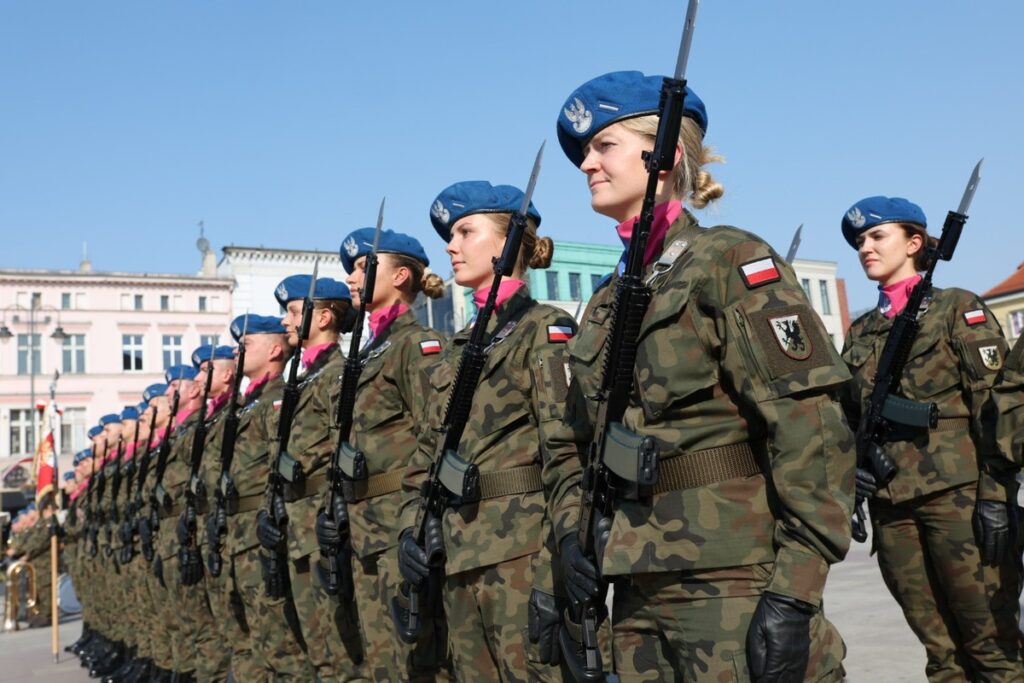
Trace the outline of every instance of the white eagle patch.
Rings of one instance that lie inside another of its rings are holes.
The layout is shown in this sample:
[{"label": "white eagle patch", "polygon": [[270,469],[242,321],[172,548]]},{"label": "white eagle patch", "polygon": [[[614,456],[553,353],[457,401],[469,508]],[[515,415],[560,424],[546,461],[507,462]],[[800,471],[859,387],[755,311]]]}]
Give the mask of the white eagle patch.
[{"label": "white eagle patch", "polygon": [[854,206],[847,214],[847,218],[855,228],[862,228],[866,223],[866,219],[860,209]]},{"label": "white eagle patch", "polygon": [[440,200],[436,200],[431,209],[431,214],[436,218],[446,224],[450,221],[450,213]]},{"label": "white eagle patch", "polygon": [[358,252],[359,248],[357,243],[355,239],[351,236],[344,241],[343,245],[344,249],[350,258],[354,258]]},{"label": "white eagle patch", "polygon": [[570,105],[563,110],[566,117],[572,124],[574,131],[579,134],[584,134],[589,130],[593,122],[593,114],[587,109],[580,98],[575,97]]},{"label": "white eagle patch", "polygon": [[275,294],[279,300],[284,300],[288,298],[288,293],[286,288],[283,282],[277,287]]},{"label": "white eagle patch", "polygon": [[979,347],[979,353],[981,361],[986,368],[993,371],[999,370],[1002,366],[1001,356],[998,348],[995,344],[988,346],[983,346]]}]

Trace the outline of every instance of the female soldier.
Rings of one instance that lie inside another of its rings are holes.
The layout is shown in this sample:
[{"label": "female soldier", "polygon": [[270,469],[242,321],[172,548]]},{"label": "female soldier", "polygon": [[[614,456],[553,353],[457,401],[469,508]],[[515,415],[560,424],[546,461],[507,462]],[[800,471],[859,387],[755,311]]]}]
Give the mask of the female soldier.
[{"label": "female soldier", "polygon": [[[1021,681],[1023,673],[1017,636],[1016,560],[1012,558],[1011,501],[1015,498],[1014,461],[1001,456],[993,441],[994,417],[984,409],[1007,348],[998,324],[977,296],[961,289],[935,289],[917,317],[921,326],[910,352],[899,389],[906,398],[937,405],[939,418],[934,430],[898,429],[883,450],[899,470],[887,486],[878,489],[870,471],[857,470],[858,494],[869,498],[875,548],[884,580],[926,650],[928,680]],[[895,316],[902,311],[929,258],[925,216],[918,206],[902,198],[870,197],[855,203],[841,220],[844,238],[856,249],[868,279],[879,283],[880,306],[853,322],[842,353],[855,378],[844,393],[844,404],[850,424],[856,424],[869,398],[879,357]]]},{"label": "female soldier", "polygon": [[[760,238],[732,227],[702,228],[683,205],[701,209],[724,193],[702,166],[717,159],[702,143],[708,120],[702,100],[687,89],[674,169],[659,173],[654,223],[643,263],[652,298],[639,330],[633,389],[622,422],[625,429],[652,440],[657,447],[659,475],[653,490],[618,497],[597,568],[581,554],[577,533],[581,455],[588,451],[598,408],[589,398],[599,391],[618,274],[591,299],[569,353],[572,378],[562,437],[575,448],[545,466],[545,484],[553,491],[551,509],[569,594],[576,601],[599,596],[598,574],[615,582],[612,625],[616,669],[621,680],[840,680],[843,642],[820,610],[829,565],[842,559],[848,549],[853,492],[853,444],[839,406],[829,395],[850,378],[788,265]],[[662,78],[631,72],[612,72],[587,82],[569,96],[556,124],[563,151],[586,175],[593,210],[618,222],[618,234],[627,245],[642,205],[648,174],[641,154],[654,148]]]},{"label": "female soldier", "polygon": [[[384,229],[378,245],[379,258],[372,301],[368,301],[370,340],[360,353],[364,366],[359,376],[351,434],[344,435],[351,447],[342,452],[362,454],[366,476],[352,482],[346,496],[353,557],[352,567],[358,613],[369,677],[375,681],[434,680],[436,670],[446,661],[447,641],[443,626],[433,639],[424,634],[408,657],[403,653],[388,610],[391,598],[397,594],[401,578],[391,551],[398,543],[401,476],[416,449],[429,390],[425,369],[436,361],[442,349],[442,336],[420,323],[411,309],[419,291],[434,299],[444,295],[442,278],[425,270],[430,263],[419,241],[407,235]],[[368,258],[374,238],[374,228],[364,228],[353,232],[341,243],[340,258],[349,275],[346,281],[353,296],[353,306],[360,306]],[[335,383],[333,398],[336,402],[341,384]],[[318,531],[327,518],[318,517]]]},{"label": "female soldier", "polygon": [[[551,533],[545,523],[545,498],[541,477],[541,464],[551,456],[547,437],[558,425],[567,386],[565,343],[575,331],[575,321],[563,311],[534,301],[525,282],[527,268],[547,268],[554,248],[550,238],[537,238],[540,214],[530,205],[519,258],[511,277],[501,281],[497,308],[487,327],[489,350],[456,457],[479,469],[479,501],[451,498],[442,520],[446,578],[443,591],[456,677],[460,680],[521,681],[560,677],[541,664],[526,642],[528,604],[532,584],[536,583],[553,595],[550,556],[542,551]],[[431,221],[446,243],[457,284],[472,289],[475,304],[482,307],[494,278],[492,258],[502,255],[510,214],[522,204],[523,192],[511,186],[494,186],[482,180],[454,184],[439,194],[431,209]],[[414,524],[419,487],[435,453],[436,432],[426,428],[403,480],[403,529],[399,552],[400,571],[413,586],[419,586],[428,573],[427,558],[408,528]],[[428,378],[432,386],[427,424],[436,428],[442,420],[459,357],[470,335],[471,326],[456,334]]]}]

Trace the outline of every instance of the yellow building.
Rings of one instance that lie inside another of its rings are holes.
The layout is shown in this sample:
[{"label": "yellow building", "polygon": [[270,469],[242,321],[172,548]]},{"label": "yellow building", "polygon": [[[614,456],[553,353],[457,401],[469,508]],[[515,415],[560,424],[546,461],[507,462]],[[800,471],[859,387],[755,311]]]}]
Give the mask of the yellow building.
[{"label": "yellow building", "polygon": [[1022,263],[1013,274],[986,292],[981,295],[1002,327],[1008,341],[1011,346],[1024,331],[1024,263]]}]

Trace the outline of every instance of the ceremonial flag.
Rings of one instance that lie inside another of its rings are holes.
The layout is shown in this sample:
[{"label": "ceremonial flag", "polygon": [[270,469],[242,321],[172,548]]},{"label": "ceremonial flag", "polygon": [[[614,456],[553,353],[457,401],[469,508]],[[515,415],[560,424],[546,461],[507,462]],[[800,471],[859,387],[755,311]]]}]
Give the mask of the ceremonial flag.
[{"label": "ceremonial flag", "polygon": [[45,405],[44,420],[45,436],[41,439],[35,453],[33,470],[37,484],[36,498],[37,506],[50,493],[56,491],[57,485],[56,479],[57,465],[57,444],[60,421],[60,414],[53,399]]}]

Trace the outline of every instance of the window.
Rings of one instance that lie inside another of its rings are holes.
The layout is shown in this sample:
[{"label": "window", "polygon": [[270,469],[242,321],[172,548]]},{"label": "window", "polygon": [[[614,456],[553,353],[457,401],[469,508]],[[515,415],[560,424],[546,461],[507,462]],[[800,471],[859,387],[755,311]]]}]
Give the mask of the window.
[{"label": "window", "polygon": [[85,363],[85,334],[70,334],[64,339],[62,352],[63,366],[62,372],[76,374],[81,374],[86,372]]},{"label": "window", "polygon": [[32,292],[31,306],[37,309],[41,308],[42,304],[42,294],[39,292]]},{"label": "window", "polygon": [[811,290],[811,284],[810,279],[806,278],[802,278],[800,282],[809,303],[812,299]]},{"label": "window", "polygon": [[207,311],[207,296],[198,296],[198,309],[201,313]]},{"label": "window", "polygon": [[[41,367],[40,348],[40,334],[17,334],[17,341],[18,375],[28,375],[34,372],[38,373]],[[29,365],[29,358],[31,352],[32,366]]]},{"label": "window", "polygon": [[217,346],[219,342],[219,335],[214,334],[212,335],[200,335],[200,346],[207,345]]},{"label": "window", "polygon": [[170,310],[170,297],[167,295],[160,295],[160,311],[166,311]]},{"label": "window", "polygon": [[134,310],[143,310],[143,295],[137,293],[134,297]]},{"label": "window", "polygon": [[61,430],[60,451],[63,455],[76,452],[87,446],[87,437],[86,412],[84,408],[70,408],[64,407],[61,419]]},{"label": "window", "polygon": [[69,292],[65,292],[61,294],[61,309],[67,310],[72,308],[72,294]]},{"label": "window", "polygon": [[580,273],[569,273],[569,277],[570,299],[574,301],[582,300],[581,276]]},{"label": "window", "polygon": [[126,293],[122,293],[120,297],[121,301],[121,310],[131,310],[131,295]]},{"label": "window", "polygon": [[828,289],[828,285],[827,281],[821,280],[819,282],[819,291],[821,299],[821,311],[822,315],[832,315]]},{"label": "window", "polygon": [[124,334],[122,337],[122,366],[124,371],[141,371],[143,368],[143,335],[129,334]]},{"label": "window", "polygon": [[182,335],[162,335],[162,347],[163,367],[165,368],[182,363]]},{"label": "window", "polygon": [[1009,313],[1008,320],[1008,327],[1010,332],[1009,337],[1011,339],[1015,339],[1024,333],[1024,309],[1019,309]]},{"label": "window", "polygon": [[11,409],[10,414],[10,447],[12,456],[28,455],[34,453],[35,440],[31,428],[32,418],[30,410],[23,410]]},{"label": "window", "polygon": [[547,292],[549,300],[559,300],[558,274],[557,271],[548,271],[546,274]]}]

